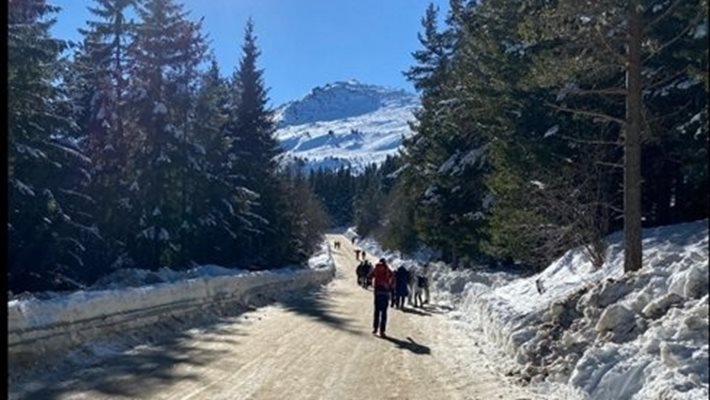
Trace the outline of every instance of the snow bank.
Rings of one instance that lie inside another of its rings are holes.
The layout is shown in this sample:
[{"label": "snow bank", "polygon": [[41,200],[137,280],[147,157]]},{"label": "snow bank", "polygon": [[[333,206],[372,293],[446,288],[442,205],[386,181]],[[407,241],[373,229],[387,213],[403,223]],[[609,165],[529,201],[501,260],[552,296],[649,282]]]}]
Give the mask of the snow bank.
[{"label": "snow bank", "polygon": [[63,351],[93,339],[150,325],[169,319],[202,312],[213,307],[247,305],[254,299],[271,297],[329,282],[334,275],[335,267],[325,245],[317,254],[309,260],[308,268],[250,272],[229,270],[218,266],[204,266],[188,272],[189,279],[179,280],[173,271],[161,270],[156,273],[162,279],[174,281],[145,286],[93,291],[83,291],[42,299],[34,298],[9,301],[8,306],[8,348],[10,364],[15,365],[33,360],[46,354]]},{"label": "snow bank", "polygon": [[623,274],[623,246],[621,232],[610,236],[606,263],[597,271],[581,249],[571,250],[540,274],[516,280],[496,288],[485,284],[471,284],[466,287],[461,306],[464,315],[483,330],[485,335],[521,365],[517,372],[527,380],[566,383],[578,388],[590,399],[706,399],[708,392],[708,220],[644,230],[644,267],[635,273]]}]

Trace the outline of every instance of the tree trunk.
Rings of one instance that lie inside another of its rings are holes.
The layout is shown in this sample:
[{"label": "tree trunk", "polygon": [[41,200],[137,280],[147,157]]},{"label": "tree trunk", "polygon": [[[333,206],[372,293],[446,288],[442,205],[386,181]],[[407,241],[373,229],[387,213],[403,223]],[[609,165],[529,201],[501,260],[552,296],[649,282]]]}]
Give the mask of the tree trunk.
[{"label": "tree trunk", "polygon": [[625,253],[624,272],[640,270],[642,264],[641,219],[641,123],[643,102],[642,97],[641,72],[641,47],[642,33],[640,7],[640,2],[636,0],[632,4],[629,18],[627,51],[626,82],[627,89],[625,138],[624,147],[624,229]]}]

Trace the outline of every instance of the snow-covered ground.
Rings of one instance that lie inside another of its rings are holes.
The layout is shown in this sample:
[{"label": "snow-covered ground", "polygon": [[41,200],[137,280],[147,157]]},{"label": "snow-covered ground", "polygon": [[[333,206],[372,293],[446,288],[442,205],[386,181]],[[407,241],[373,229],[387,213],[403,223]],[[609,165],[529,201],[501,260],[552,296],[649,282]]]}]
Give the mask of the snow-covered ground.
[{"label": "snow-covered ground", "polygon": [[356,172],[362,171],[369,164],[383,162],[387,156],[397,154],[403,137],[412,135],[408,122],[414,120],[413,112],[419,105],[417,97],[403,91],[350,81],[335,83],[316,88],[303,98],[283,105],[276,111],[276,118],[280,125],[275,135],[285,151],[285,161],[298,157],[306,162],[305,169],[314,170],[319,168],[334,169],[344,166],[349,166]]},{"label": "snow-covered ground", "polygon": [[279,295],[329,281],[333,277],[334,267],[329,248],[325,245],[310,259],[306,268],[293,267],[276,270],[250,272],[241,270],[232,270],[213,265],[202,266],[183,272],[178,272],[165,269],[154,272],[139,270],[120,270],[100,281],[92,289],[68,293],[58,293],[19,298],[8,302],[8,348],[10,359],[19,362],[30,361],[44,355],[61,351],[94,339],[143,327],[174,318],[207,311],[211,308],[241,306],[248,305],[253,300]]},{"label": "snow-covered ground", "polygon": [[[452,304],[456,310],[450,315],[462,329],[467,331],[472,341],[485,341],[487,355],[506,373],[518,376],[541,392],[558,398],[619,399],[707,399],[708,392],[708,220],[644,230],[644,266],[639,272],[623,274],[622,233],[610,234],[606,263],[597,271],[581,249],[572,249],[538,275],[524,276],[511,272],[452,271],[441,263],[432,263],[433,286],[432,291],[435,301]],[[362,240],[359,246],[374,254],[384,254],[393,265],[425,262],[429,257],[421,255],[409,260],[396,253],[384,252],[371,240]]]}]

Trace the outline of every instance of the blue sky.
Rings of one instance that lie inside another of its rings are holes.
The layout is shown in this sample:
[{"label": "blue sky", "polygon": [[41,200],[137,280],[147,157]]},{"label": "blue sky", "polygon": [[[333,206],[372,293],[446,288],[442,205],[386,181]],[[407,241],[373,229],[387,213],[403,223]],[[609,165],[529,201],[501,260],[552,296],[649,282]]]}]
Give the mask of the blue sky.
[{"label": "blue sky", "polygon": [[[239,56],[245,21],[252,15],[262,55],[259,64],[265,69],[265,77],[272,103],[276,105],[301,97],[314,87],[338,80],[356,79],[362,82],[413,90],[402,74],[412,63],[411,52],[419,48],[417,34],[420,30],[420,21],[429,2],[433,1],[444,14],[448,8],[448,0],[184,0],[185,9],[190,10],[192,19],[204,18],[203,28],[211,40],[211,46],[224,75],[231,75]],[[62,7],[52,33],[62,39],[79,40],[78,30],[90,16],[86,8],[94,1],[82,0],[52,0],[53,4]]]}]

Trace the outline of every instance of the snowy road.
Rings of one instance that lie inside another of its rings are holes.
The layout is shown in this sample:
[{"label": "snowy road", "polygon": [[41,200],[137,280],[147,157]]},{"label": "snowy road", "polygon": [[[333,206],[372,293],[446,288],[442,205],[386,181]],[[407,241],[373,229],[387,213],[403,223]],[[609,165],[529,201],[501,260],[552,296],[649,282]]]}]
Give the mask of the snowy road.
[{"label": "snowy road", "polygon": [[30,385],[10,387],[11,398],[44,399],[97,399],[120,398],[163,399],[486,399],[538,399],[538,397],[512,384],[486,366],[486,360],[475,358],[471,342],[451,326],[444,311],[437,307],[404,311],[389,309],[387,339],[371,335],[372,293],[356,286],[354,250],[349,240],[339,235],[328,235],[329,243],[339,239],[343,248],[333,251],[337,269],[335,281],[304,298],[276,303],[223,321],[218,325],[199,328],[199,334],[179,336],[160,345],[144,346],[106,360],[99,365],[49,374]]}]

